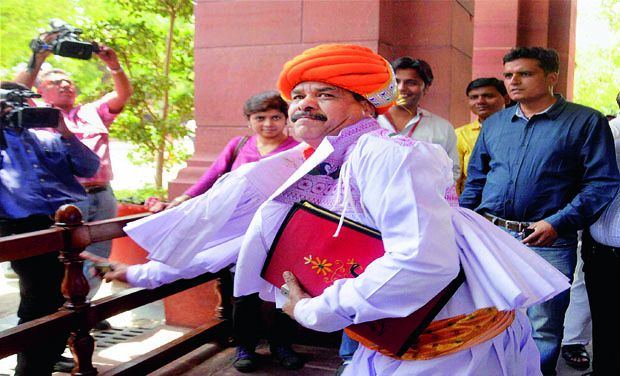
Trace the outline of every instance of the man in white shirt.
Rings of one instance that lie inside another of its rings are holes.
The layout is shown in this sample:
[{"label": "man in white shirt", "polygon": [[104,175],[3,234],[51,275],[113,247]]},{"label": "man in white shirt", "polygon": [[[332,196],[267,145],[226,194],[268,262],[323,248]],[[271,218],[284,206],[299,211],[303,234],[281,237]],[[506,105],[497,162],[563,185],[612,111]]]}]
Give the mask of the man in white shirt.
[{"label": "man in white shirt", "polygon": [[456,135],[452,124],[445,119],[439,116],[419,107],[419,103],[428,92],[432,84],[434,77],[430,65],[424,60],[407,57],[400,57],[391,63],[394,71],[399,92],[399,98],[396,105],[391,108],[387,113],[378,117],[379,124],[385,129],[410,137],[415,140],[424,141],[439,145],[444,149],[454,164],[452,169],[455,181],[460,175],[460,169]]}]

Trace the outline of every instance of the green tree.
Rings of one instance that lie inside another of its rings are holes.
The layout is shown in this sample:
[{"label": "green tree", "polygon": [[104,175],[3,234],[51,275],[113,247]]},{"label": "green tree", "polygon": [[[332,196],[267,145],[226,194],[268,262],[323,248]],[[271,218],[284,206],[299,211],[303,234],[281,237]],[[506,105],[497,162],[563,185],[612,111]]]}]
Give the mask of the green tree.
[{"label": "green tree", "polygon": [[[173,143],[187,135],[189,131],[183,124],[193,118],[193,6],[192,0],[103,0],[50,0],[43,7],[40,2],[11,0],[3,0],[0,4],[0,75],[2,79],[12,79],[19,69],[23,69],[32,52],[28,48],[29,41],[43,31],[49,31],[49,18],[60,18],[72,25],[83,29],[82,39],[105,43],[115,49],[134,87],[134,95],[111,129],[112,136],[134,143],[136,150],[130,157],[134,162],[153,165],[155,169],[154,184],[159,191],[163,184],[163,171],[186,159],[189,155],[182,146]],[[72,73],[72,77],[80,89],[79,103],[96,99],[112,88],[112,81],[103,64],[98,64],[98,59],[86,61],[61,57],[53,55],[46,60],[52,65]]]},{"label": "green tree", "polygon": [[[59,18],[77,27],[82,27],[86,21],[84,16],[85,12],[90,12],[104,14],[101,2],[94,2],[86,7],[76,0],[59,0],[49,1],[43,6],[40,2],[13,0],[1,0],[0,5],[0,77],[4,80],[10,80],[14,78],[17,72],[25,67],[32,54],[28,43],[42,32],[50,30],[49,22],[51,18]],[[54,66],[61,67],[69,72],[75,72],[74,79],[84,91],[88,92],[88,88],[96,85],[87,85],[91,82],[97,83],[101,76],[97,66],[88,62],[56,56],[51,56],[47,62]]]},{"label": "green tree", "polygon": [[[594,17],[597,23],[606,26],[607,31],[590,40],[587,46],[577,46],[575,59],[576,63],[574,85],[574,101],[596,109],[606,114],[615,114],[619,111],[615,99],[620,89],[620,23],[616,20],[620,20],[620,0],[602,0],[597,12],[591,15],[580,15],[586,17]],[[589,13],[590,9],[583,8],[584,13]],[[586,32],[578,29],[577,32]]]},{"label": "green tree", "polygon": [[188,158],[187,151],[172,142],[187,135],[189,130],[181,125],[193,118],[193,3],[189,0],[120,0],[115,3],[125,9],[125,14],[94,21],[85,27],[89,33],[99,39],[109,41],[109,45],[116,50],[130,76],[134,89],[134,94],[126,111],[122,113],[117,122],[119,126],[113,128],[113,135],[136,144],[140,161],[155,164],[155,187],[159,189],[163,186],[163,170]]}]

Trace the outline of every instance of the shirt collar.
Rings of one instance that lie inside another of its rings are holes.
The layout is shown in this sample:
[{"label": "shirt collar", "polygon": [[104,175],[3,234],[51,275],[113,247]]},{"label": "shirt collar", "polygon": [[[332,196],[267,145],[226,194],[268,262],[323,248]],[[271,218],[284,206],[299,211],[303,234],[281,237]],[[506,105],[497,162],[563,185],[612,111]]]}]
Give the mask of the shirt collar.
[{"label": "shirt collar", "polygon": [[[542,111],[531,116],[533,117],[536,116],[543,115],[547,117],[552,120],[556,119],[562,111],[566,105],[566,101],[563,96],[559,94],[555,94],[556,101],[554,104]],[[518,104],[514,107],[516,107],[515,113],[512,118],[513,121],[519,118],[523,119],[527,121],[529,120],[523,113],[520,107],[520,104]]]},{"label": "shirt collar", "polygon": [[481,125],[482,123],[478,120],[480,119],[477,119],[472,122],[472,129],[475,130],[481,129]]}]

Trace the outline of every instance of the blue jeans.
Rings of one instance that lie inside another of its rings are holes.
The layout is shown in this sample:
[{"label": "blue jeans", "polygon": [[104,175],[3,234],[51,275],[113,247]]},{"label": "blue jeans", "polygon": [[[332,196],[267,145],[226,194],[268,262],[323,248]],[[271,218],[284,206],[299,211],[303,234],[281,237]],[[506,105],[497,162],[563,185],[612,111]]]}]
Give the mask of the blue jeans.
[{"label": "blue jeans", "polygon": [[[88,193],[88,199],[73,203],[78,207],[82,213],[84,222],[90,222],[113,218],[117,217],[117,201],[109,184],[106,189],[95,193]],[[101,279],[97,276],[92,277],[89,270],[92,266],[92,261],[84,261],[84,274],[88,281],[90,288],[87,298],[90,299],[96,294],[101,284]],[[91,244],[85,250],[98,256],[108,258],[110,254],[112,241],[109,240]]]},{"label": "blue jeans", "polygon": [[[544,375],[557,375],[555,370],[560,351],[563,335],[565,314],[569,304],[570,296],[570,290],[566,290],[550,300],[527,308],[527,314],[532,325],[532,336],[540,352],[541,358],[541,370]],[[576,264],[577,250],[577,238],[575,233],[575,237],[558,238],[550,247],[529,247],[572,281]],[[521,235],[514,231],[505,230],[517,239],[521,241]]]},{"label": "blue jeans", "polygon": [[343,331],[341,342],[339,349],[339,355],[343,361],[349,361],[352,359],[354,352],[358,349],[359,343],[351,338]]}]

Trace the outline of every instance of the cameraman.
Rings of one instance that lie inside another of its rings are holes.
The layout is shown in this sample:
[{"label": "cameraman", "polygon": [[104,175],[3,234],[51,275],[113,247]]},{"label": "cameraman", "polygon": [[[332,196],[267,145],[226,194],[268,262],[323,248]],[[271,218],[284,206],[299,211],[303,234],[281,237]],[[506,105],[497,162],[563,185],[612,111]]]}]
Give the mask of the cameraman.
[{"label": "cameraman", "polygon": [[[0,237],[46,229],[54,223],[53,215],[62,204],[73,203],[86,197],[85,191],[74,176],[89,177],[94,175],[99,167],[99,158],[73,135],[65,125],[63,118],[59,117],[58,134],[43,130],[24,129],[17,124],[7,124],[0,127],[5,143],[0,149]],[[64,272],[63,264],[58,261],[58,251],[10,262],[19,277],[20,301],[18,310],[19,324],[56,312],[65,302],[60,290]],[[34,347],[18,355],[15,375],[36,375],[51,374],[53,366],[64,350],[68,334],[46,339],[47,344]],[[21,90],[26,88],[11,82],[1,82],[1,88],[7,90]],[[11,105],[2,100],[2,121],[12,109]]]},{"label": "cameraman", "polygon": [[[101,167],[93,177],[86,179],[78,179],[88,194],[88,198],[76,204],[83,213],[84,220],[88,222],[117,217],[117,202],[110,185],[113,176],[109,151],[109,140],[108,129],[133,93],[132,87],[122,67],[114,50],[104,45],[99,45],[98,50],[93,52],[106,66],[114,81],[114,91],[106,94],[95,102],[80,105],[76,105],[77,87],[66,72],[58,69],[44,71],[39,75],[40,69],[45,60],[52,52],[46,46],[52,45],[60,33],[52,32],[40,35],[41,43],[30,44],[40,48],[33,55],[34,60],[25,71],[18,74],[16,81],[32,88],[38,76],[37,90],[46,104],[60,108],[67,126],[74,135],[100,157]],[[112,241],[105,241],[88,246],[88,251],[103,257],[109,257]],[[93,278],[86,272],[91,288],[89,298],[95,294],[101,282],[99,278]],[[110,325],[103,321],[98,329],[108,329]],[[85,271],[91,267],[85,264]]]}]

